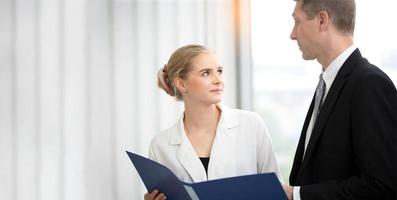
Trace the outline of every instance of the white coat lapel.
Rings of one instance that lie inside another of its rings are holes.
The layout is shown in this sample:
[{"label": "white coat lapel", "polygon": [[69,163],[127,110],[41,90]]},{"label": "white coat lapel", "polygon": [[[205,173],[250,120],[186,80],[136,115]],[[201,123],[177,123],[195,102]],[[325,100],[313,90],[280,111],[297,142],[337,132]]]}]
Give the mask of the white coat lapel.
[{"label": "white coat lapel", "polygon": [[183,117],[182,117],[179,124],[179,130],[175,132],[175,136],[174,134],[175,140],[173,141],[179,141],[180,145],[179,149],[177,151],[177,158],[181,164],[185,169],[194,182],[200,182],[205,181],[207,180],[207,176],[204,168],[198,156],[187,137],[184,130],[183,121]]},{"label": "white coat lapel", "polygon": [[238,124],[237,120],[233,114],[233,110],[221,105],[217,105],[222,111],[221,117],[218,124],[216,136],[212,147],[208,169],[208,180],[211,180],[225,177],[234,176],[236,172],[236,168],[238,160],[235,158],[236,152],[235,154],[234,150],[239,150],[235,147],[236,143],[236,139],[235,128]]}]

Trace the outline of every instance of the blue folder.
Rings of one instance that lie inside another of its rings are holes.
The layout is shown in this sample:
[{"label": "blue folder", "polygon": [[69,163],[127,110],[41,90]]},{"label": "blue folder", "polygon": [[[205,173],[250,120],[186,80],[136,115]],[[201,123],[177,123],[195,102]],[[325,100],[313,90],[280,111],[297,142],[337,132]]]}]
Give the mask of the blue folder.
[{"label": "blue folder", "polygon": [[220,200],[224,199],[243,200],[252,199],[275,200],[288,200],[275,173],[267,173],[234,177],[219,179],[196,183],[186,183],[180,180],[166,167],[154,161],[127,151],[128,155],[149,192],[157,189],[166,195],[168,200]]}]

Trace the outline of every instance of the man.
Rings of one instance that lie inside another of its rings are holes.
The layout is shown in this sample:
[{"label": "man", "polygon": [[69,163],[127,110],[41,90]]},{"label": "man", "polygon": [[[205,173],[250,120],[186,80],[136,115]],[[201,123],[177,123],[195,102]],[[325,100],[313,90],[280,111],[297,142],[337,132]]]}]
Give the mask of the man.
[{"label": "man", "polygon": [[290,184],[294,187],[283,185],[284,189],[289,199],[316,200],[346,199],[396,200],[396,168],[397,152],[396,148],[397,122],[397,94],[396,89],[389,77],[378,68],[367,61],[353,44],[353,36],[355,21],[355,0],[296,0],[296,4],[293,14],[295,24],[290,37],[297,42],[302,54],[303,59],[308,60],[316,59],[322,66],[323,71],[312,102],[308,111],[296,152],[290,178]]}]

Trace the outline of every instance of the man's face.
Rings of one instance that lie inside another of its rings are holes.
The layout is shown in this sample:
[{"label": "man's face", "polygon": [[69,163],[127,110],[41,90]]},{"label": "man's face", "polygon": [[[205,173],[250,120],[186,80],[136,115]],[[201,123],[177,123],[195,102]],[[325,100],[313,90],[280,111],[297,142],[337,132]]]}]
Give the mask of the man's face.
[{"label": "man's face", "polygon": [[320,45],[318,37],[319,35],[319,21],[317,17],[312,18],[314,19],[309,19],[306,13],[302,9],[302,1],[297,1],[294,11],[292,15],[295,23],[291,33],[290,38],[297,41],[299,47],[302,52],[303,59],[308,60],[312,60],[317,58],[319,53],[319,49]]}]

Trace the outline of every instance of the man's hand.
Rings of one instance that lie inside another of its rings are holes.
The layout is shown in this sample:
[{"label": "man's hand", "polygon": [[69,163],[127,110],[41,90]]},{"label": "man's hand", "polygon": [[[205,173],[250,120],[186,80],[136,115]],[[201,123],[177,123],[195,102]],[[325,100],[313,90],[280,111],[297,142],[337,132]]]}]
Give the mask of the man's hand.
[{"label": "man's hand", "polygon": [[293,187],[292,187],[288,185],[283,184],[282,186],[284,191],[285,192],[288,199],[289,200],[293,200]]}]

